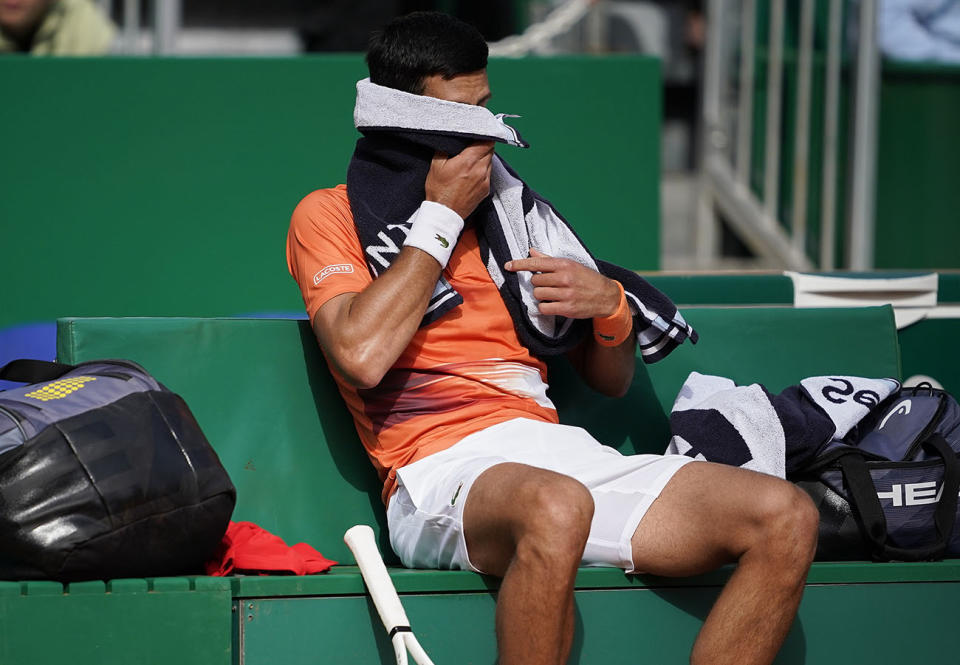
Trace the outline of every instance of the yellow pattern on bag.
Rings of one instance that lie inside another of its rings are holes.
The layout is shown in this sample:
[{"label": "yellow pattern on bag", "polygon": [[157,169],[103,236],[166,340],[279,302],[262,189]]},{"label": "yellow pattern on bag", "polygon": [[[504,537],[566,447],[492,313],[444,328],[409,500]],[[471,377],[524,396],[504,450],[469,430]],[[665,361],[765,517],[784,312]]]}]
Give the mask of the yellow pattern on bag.
[{"label": "yellow pattern on bag", "polygon": [[29,397],[41,401],[48,401],[62,398],[84,387],[86,383],[96,380],[96,377],[86,376],[80,376],[57,380],[48,384],[37,390],[25,394],[25,397]]}]

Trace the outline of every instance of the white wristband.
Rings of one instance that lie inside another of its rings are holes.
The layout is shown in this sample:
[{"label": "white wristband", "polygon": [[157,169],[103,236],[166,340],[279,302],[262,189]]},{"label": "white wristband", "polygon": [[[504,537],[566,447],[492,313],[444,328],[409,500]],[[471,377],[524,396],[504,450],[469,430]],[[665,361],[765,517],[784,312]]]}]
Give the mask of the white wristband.
[{"label": "white wristband", "polygon": [[412,218],[411,227],[403,246],[411,246],[423,250],[432,256],[440,263],[441,267],[445,268],[464,225],[464,220],[453,210],[439,203],[425,200]]}]

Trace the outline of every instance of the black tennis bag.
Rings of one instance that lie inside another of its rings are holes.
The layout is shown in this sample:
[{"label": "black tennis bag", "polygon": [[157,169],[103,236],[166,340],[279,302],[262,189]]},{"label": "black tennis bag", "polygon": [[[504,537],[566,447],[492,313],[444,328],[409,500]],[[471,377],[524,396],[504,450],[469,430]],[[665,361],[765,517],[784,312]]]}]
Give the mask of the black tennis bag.
[{"label": "black tennis bag", "polygon": [[960,556],[960,521],[956,512],[960,488],[960,407],[951,394],[924,386],[902,389],[881,403],[844,441],[828,443],[808,467],[791,478],[812,497],[821,512],[817,560],[838,560],[863,559],[913,561],[941,559],[945,556]]},{"label": "black tennis bag", "polygon": [[31,360],[16,360],[0,369],[0,379],[33,384],[0,392],[0,580],[49,579],[65,582],[89,579],[165,576],[203,572],[203,564],[215,551],[227,527],[235,502],[235,488],[184,401],[160,384],[136,363],[119,360],[91,361],[74,366]]}]

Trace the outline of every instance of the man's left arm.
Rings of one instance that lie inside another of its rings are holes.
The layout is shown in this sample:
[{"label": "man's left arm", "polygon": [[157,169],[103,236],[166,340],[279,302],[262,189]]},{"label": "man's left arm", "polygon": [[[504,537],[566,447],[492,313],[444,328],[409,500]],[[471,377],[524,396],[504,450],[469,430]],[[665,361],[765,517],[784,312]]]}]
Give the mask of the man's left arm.
[{"label": "man's left arm", "polygon": [[[539,311],[546,315],[558,315],[570,318],[603,320],[615,317],[622,306],[622,287],[615,281],[573,260],[551,257],[535,249],[530,249],[530,258],[513,260],[506,263],[505,268],[513,272],[532,271],[533,296],[539,301]],[[602,394],[618,397],[626,393],[631,383],[635,366],[635,336],[630,329],[626,329],[623,341],[613,346],[602,345],[593,334],[567,355],[570,361],[587,384]],[[632,325],[628,316],[626,326]]]}]

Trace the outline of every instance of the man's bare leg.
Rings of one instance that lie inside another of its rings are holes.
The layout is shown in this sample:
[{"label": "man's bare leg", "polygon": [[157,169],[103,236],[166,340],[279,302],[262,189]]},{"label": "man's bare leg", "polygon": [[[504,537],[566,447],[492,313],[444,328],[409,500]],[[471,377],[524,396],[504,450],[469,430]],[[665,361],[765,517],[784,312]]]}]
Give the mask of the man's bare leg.
[{"label": "man's bare leg", "polygon": [[480,570],[503,577],[497,600],[496,621],[500,665],[558,665],[566,662],[571,647],[574,627],[573,583],[589,532],[593,511],[593,500],[587,489],[579,482],[560,474],[516,463],[504,463],[492,467],[479,476],[471,488],[464,510],[464,530],[470,559]]},{"label": "man's bare leg", "polygon": [[793,485],[770,476],[721,465],[695,462],[680,469],[645,515],[632,539],[636,570],[667,576],[685,576],[709,571],[727,562],[740,562],[708,616],[692,649],[691,664],[725,664],[754,665],[773,661],[793,621],[802,594],[804,581],[816,548],[818,513],[807,495]]}]

